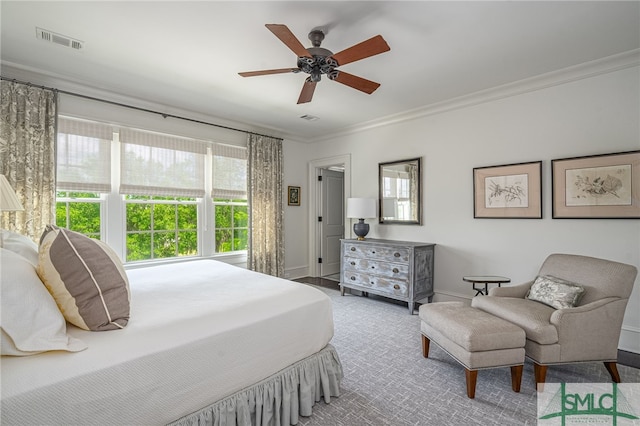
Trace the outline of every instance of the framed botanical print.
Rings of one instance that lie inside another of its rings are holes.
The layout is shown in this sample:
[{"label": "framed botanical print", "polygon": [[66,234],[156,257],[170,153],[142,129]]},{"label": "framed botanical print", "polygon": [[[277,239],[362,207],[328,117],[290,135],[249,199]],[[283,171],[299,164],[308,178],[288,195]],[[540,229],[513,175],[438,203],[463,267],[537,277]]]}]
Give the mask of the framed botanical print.
[{"label": "framed botanical print", "polygon": [[640,218],[640,151],[625,152],[579,157],[558,159],[552,160],[552,218]]},{"label": "framed botanical print", "polygon": [[542,198],[541,161],[523,163],[473,168],[474,188],[474,218],[514,218],[518,219],[535,218],[542,218]]}]

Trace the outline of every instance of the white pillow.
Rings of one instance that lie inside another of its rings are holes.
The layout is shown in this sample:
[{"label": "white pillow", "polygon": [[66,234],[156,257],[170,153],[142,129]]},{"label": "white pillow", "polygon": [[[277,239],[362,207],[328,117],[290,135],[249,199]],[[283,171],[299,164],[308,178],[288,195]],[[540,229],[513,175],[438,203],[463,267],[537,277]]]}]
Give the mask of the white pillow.
[{"label": "white pillow", "polygon": [[36,268],[38,264],[38,245],[28,237],[8,230],[0,230],[0,247],[8,250],[20,255],[30,262]]},{"label": "white pillow", "polygon": [[25,356],[53,350],[61,350],[75,352],[86,349],[87,345],[81,341],[66,334],[66,321],[58,309],[54,300],[38,277],[34,267],[23,257],[7,249],[0,249],[0,272],[1,312],[0,316],[1,342],[1,355]]}]

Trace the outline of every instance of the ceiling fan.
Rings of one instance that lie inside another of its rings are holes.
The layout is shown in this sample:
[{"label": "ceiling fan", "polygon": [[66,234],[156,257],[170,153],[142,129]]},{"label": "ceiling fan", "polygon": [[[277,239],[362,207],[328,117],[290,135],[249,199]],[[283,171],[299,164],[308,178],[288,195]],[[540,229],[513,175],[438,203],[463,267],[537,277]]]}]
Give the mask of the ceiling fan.
[{"label": "ceiling fan", "polygon": [[305,79],[297,104],[311,102],[317,82],[321,81],[321,77],[324,73],[328,78],[368,94],[373,93],[381,84],[335,69],[339,66],[370,57],[391,50],[382,36],[378,35],[350,47],[335,54],[320,46],[325,36],[324,32],[320,30],[313,30],[308,34],[313,46],[306,49],[286,25],[278,24],[265,24],[267,28],[298,56],[296,68],[286,68],[245,72],[239,72],[240,77],[248,77],[284,73],[290,72],[294,73],[303,72],[310,75]]}]

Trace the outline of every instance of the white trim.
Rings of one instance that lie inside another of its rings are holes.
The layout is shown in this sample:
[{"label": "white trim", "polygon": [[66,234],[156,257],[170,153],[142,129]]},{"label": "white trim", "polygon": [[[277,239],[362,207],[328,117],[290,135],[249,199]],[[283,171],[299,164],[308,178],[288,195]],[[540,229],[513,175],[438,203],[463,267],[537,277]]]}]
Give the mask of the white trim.
[{"label": "white trim", "polygon": [[619,349],[626,351],[635,353],[640,355],[640,328],[632,327],[623,324],[622,328],[618,346]]},{"label": "white trim", "polygon": [[[346,199],[350,197],[351,193],[351,154],[346,154],[325,158],[309,161],[308,166],[309,210],[309,241],[308,276],[317,277],[317,265],[316,261],[318,257],[318,241],[317,218],[319,216],[318,209],[318,198],[317,183],[318,169],[325,168],[331,166],[340,165],[344,165],[344,198],[346,206]],[[349,223],[345,220],[345,231],[344,235],[349,235]]]},{"label": "white trim", "polygon": [[292,280],[309,276],[309,270],[308,266],[296,266],[298,267],[294,267],[286,269],[285,268],[284,277],[286,279]]},{"label": "white trim", "polygon": [[455,293],[444,291],[434,291],[433,302],[452,301],[461,301],[465,302],[470,303],[472,297],[467,295],[463,295]]},{"label": "white trim", "polygon": [[544,89],[633,67],[640,66],[640,48],[629,51],[528,78],[439,102],[406,111],[346,128],[334,133],[327,133],[320,137],[308,139],[314,143],[367,130],[451,111]]}]

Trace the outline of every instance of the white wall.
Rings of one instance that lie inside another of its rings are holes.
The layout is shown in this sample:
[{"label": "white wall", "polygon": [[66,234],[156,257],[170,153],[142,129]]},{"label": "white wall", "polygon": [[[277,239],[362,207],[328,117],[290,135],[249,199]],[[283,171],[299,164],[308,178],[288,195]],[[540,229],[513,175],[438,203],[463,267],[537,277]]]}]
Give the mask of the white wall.
[{"label": "white wall", "polygon": [[[514,284],[532,279],[548,254],[555,252],[572,253],[605,258],[634,265],[640,269],[640,219],[551,219],[551,159],[627,151],[640,149],[640,71],[637,66],[501,99],[358,132],[301,148],[296,142],[287,142],[287,181],[304,182],[302,163],[336,155],[351,154],[351,196],[377,197],[377,163],[419,156],[423,158],[423,226],[380,225],[372,221],[369,237],[429,242],[436,243],[435,270],[436,301],[472,297],[474,293],[469,284],[462,281],[462,276],[488,274],[509,276]],[[472,168],[516,163],[543,160],[543,219],[473,219]],[[287,208],[286,235],[297,235],[286,239],[286,267],[299,271],[308,248],[299,229],[307,213]],[[620,347],[640,354],[640,277],[636,282],[625,316]]]},{"label": "white wall", "polygon": [[[634,265],[640,269],[640,220],[551,219],[550,159],[635,150],[640,149],[640,68],[635,66],[517,95],[358,132],[312,144],[284,140],[284,185],[301,186],[301,207],[285,206],[285,271],[291,277],[305,276],[309,270],[310,210],[308,168],[310,162],[330,157],[350,155],[351,183],[350,191],[353,196],[377,197],[377,163],[420,156],[423,160],[423,226],[380,225],[371,220],[371,237],[431,242],[436,243],[435,272],[436,301],[472,297],[474,293],[461,277],[470,274],[495,274],[509,276],[514,284],[532,279],[546,256],[553,252],[573,253],[601,257]],[[476,167],[516,163],[543,160],[543,219],[473,219],[472,169]],[[228,143],[236,143],[245,135],[170,119],[166,120],[79,99],[63,97],[60,104],[60,112],[139,126],[162,127],[163,131],[199,138],[218,138]],[[640,353],[640,278],[638,278],[626,312],[619,348]],[[3,75],[82,93],[88,91],[65,82],[4,68]],[[213,117],[193,117],[238,128],[237,123],[226,123]],[[187,116],[192,114],[163,108],[166,112]],[[108,94],[88,92],[99,98],[109,98]],[[114,95],[112,100],[132,103]]]}]

